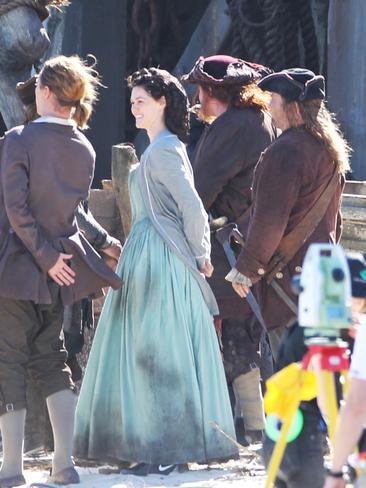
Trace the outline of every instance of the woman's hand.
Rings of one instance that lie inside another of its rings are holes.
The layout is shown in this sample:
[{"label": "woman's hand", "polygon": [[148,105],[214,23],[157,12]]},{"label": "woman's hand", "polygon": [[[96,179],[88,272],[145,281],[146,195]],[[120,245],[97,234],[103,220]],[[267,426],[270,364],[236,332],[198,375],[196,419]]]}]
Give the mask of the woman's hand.
[{"label": "woman's hand", "polygon": [[64,261],[69,260],[74,256],[71,255],[60,253],[59,257],[57,261],[53,267],[48,270],[48,275],[60,286],[65,286],[63,285],[69,286],[75,283],[74,279],[76,275],[72,268]]},{"label": "woman's hand", "polygon": [[200,272],[204,274],[208,278],[212,276],[214,269],[214,268],[210,261],[206,259],[203,267],[200,268]]}]

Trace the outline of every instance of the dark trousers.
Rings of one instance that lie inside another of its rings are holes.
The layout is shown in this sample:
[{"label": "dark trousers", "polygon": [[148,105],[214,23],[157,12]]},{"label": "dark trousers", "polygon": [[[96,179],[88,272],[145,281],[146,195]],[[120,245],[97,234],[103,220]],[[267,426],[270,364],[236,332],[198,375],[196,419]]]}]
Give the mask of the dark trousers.
[{"label": "dark trousers", "polygon": [[261,368],[260,344],[262,333],[261,327],[252,314],[248,316],[240,319],[228,318],[222,320],[222,337],[224,364],[226,376],[229,383],[242,374],[247,373],[256,368]]},{"label": "dark trousers", "polygon": [[9,299],[0,297],[0,415],[6,412],[26,408],[26,383],[28,379],[39,384],[45,397],[64,389],[74,389],[74,385],[71,379],[70,370],[66,364],[67,353],[64,347],[62,334],[63,306],[60,298],[59,287],[51,281],[49,285],[53,303],[47,305],[37,304],[31,301]]},{"label": "dark trousers", "polygon": [[[311,412],[303,411],[304,417],[304,424],[303,429],[299,437],[292,442],[287,444],[284,456],[282,460],[275,484],[276,488],[323,488],[325,480],[325,473],[323,456],[324,434],[321,430],[320,425],[320,416]],[[275,443],[266,436],[263,445],[263,459],[266,467],[268,467],[273,451]]]}]

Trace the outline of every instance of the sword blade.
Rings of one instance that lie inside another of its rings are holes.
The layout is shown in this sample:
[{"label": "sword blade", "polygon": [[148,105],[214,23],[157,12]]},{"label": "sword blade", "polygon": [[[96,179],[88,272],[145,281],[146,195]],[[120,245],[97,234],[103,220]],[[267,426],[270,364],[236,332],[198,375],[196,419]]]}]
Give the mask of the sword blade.
[{"label": "sword blade", "polygon": [[[246,298],[251,309],[265,332],[268,333],[267,328],[263,317],[258,303],[252,292],[253,291],[249,291]],[[229,263],[232,268],[236,266],[236,260],[235,255],[233,251],[230,246],[230,244],[227,240],[222,243],[224,251]]]}]

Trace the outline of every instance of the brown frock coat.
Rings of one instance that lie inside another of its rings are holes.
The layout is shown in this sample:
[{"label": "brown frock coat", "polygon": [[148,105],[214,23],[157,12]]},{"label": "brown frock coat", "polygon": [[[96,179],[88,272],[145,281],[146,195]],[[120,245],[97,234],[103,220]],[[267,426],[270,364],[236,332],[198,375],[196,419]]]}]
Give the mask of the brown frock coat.
[{"label": "brown frock coat", "polygon": [[94,150],[88,140],[76,127],[50,123],[33,123],[10,130],[1,142],[0,185],[0,296],[11,299],[30,300],[36,303],[51,304],[51,298],[47,284],[47,272],[56,262],[60,252],[72,254],[71,267],[76,273],[75,284],[61,287],[61,295],[64,305],[69,305],[87,296],[94,297],[102,295],[102,287],[109,286],[119,288],[122,284],[120,279],[102,260],[79,231],[74,214],[79,203],[87,198],[93,177],[95,156]]},{"label": "brown frock coat", "polygon": [[[236,108],[230,108],[216,119],[211,125],[206,128],[199,141],[193,156],[192,164],[194,173],[196,189],[207,211],[211,213],[214,218],[225,216],[229,222],[237,222],[238,218],[246,211],[251,202],[251,188],[254,168],[262,152],[275,139],[275,132],[269,115],[251,108],[240,109]],[[239,298],[224,277],[231,270],[221,245],[212,235],[212,246],[211,259],[215,269],[212,277],[208,280],[213,290],[219,306],[221,318],[237,318],[251,313],[246,301]]]},{"label": "brown frock coat", "polygon": [[[288,235],[314,205],[332,177],[335,167],[323,143],[310,134],[304,127],[287,129],[263,154],[255,170],[253,186],[253,204],[247,229],[242,229],[246,242],[236,264],[238,270],[257,284],[256,291],[268,329],[287,326],[295,319],[295,315],[268,285],[260,270],[265,270],[271,258],[274,254],[283,236]],[[341,195],[345,180],[343,174],[339,173],[339,181],[336,191],[324,216],[307,241],[283,270],[283,278],[277,281],[290,297],[296,302],[297,298],[291,291],[291,279],[300,269],[306,252],[310,244],[315,242],[336,243],[340,240],[342,222],[340,209]]]}]

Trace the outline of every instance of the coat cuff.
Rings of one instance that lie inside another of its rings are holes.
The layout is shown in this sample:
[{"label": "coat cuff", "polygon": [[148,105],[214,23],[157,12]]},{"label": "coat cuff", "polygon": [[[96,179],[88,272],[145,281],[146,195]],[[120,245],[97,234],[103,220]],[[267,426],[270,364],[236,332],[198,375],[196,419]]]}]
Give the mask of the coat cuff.
[{"label": "coat cuff", "polygon": [[225,280],[230,282],[244,285],[250,287],[252,286],[252,281],[246,276],[239,272],[236,268],[232,268],[230,272],[225,276]]},{"label": "coat cuff", "polygon": [[206,259],[209,259],[205,257],[207,256],[199,256],[201,257],[196,257],[196,261],[198,269],[202,269],[204,267]]},{"label": "coat cuff", "polygon": [[266,269],[264,264],[258,260],[253,256],[245,249],[243,249],[240,254],[236,263],[235,268],[243,275],[247,277],[254,283],[258,282],[266,273]]},{"label": "coat cuff", "polygon": [[49,244],[43,246],[40,250],[33,254],[35,260],[44,273],[47,273],[56,263],[59,257],[60,252],[58,251]]}]

